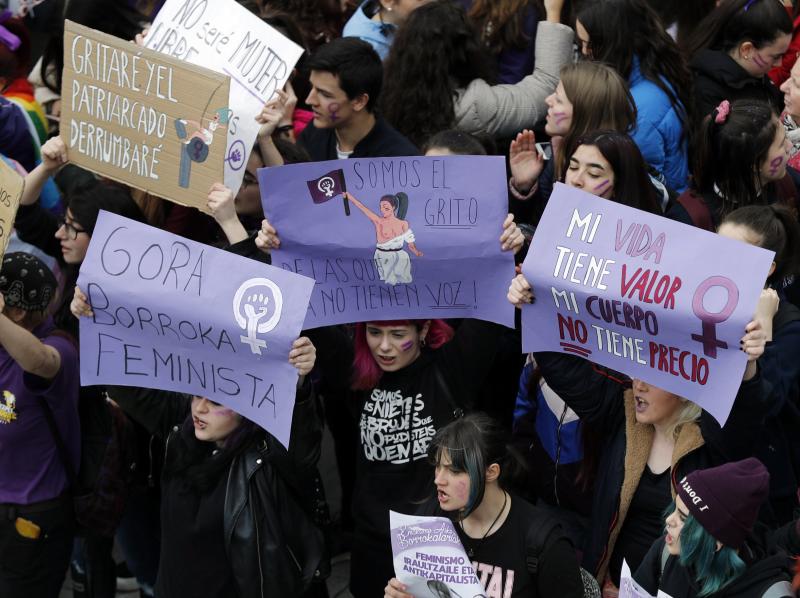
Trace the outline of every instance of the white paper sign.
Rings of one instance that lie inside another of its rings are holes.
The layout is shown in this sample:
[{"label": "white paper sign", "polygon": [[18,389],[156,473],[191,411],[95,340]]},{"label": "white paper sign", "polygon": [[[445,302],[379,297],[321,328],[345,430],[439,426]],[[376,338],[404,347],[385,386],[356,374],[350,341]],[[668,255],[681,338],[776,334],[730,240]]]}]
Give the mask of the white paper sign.
[{"label": "white paper sign", "polygon": [[656,598],[647,592],[637,583],[633,579],[629,566],[624,559],[623,562],[620,575],[619,598]]},{"label": "white paper sign", "polygon": [[221,116],[216,127],[227,133],[227,147],[225,155],[224,183],[235,192],[240,188],[249,155],[255,142],[259,127],[254,118],[276,90],[282,89],[304,50],[233,0],[167,0],[159,12],[145,40],[147,47],[213,70],[229,75],[231,79],[229,110]]},{"label": "white paper sign", "polygon": [[450,520],[442,517],[432,517],[410,516],[390,511],[390,519],[391,537],[395,575],[407,588],[406,592],[417,598],[485,598],[485,592]]}]

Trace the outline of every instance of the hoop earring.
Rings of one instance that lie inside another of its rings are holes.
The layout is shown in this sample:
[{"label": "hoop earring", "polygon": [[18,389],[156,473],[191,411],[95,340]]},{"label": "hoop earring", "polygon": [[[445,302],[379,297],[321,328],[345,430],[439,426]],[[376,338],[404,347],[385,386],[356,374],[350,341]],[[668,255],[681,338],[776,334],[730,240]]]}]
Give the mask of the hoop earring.
[{"label": "hoop earring", "polygon": [[426,340],[423,336],[420,340],[420,345],[421,347],[425,347],[426,345]]}]

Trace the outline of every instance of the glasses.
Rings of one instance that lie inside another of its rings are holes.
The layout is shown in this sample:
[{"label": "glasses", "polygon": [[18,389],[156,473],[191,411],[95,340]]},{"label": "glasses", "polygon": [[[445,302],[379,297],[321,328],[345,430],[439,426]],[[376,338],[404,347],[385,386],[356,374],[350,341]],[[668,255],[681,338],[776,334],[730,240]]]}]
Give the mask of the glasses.
[{"label": "glasses", "polygon": [[86,230],[76,227],[73,222],[68,222],[63,216],[58,222],[59,228],[64,227],[65,232],[67,239],[72,240],[77,239],[78,234],[81,233],[90,234]]}]

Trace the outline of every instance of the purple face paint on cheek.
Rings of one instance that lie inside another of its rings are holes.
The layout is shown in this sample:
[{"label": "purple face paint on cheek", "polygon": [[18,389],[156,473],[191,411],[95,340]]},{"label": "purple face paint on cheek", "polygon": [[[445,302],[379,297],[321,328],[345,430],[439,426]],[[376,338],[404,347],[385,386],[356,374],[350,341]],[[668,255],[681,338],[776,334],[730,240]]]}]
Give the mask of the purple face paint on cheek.
[{"label": "purple face paint on cheek", "polygon": [[329,105],[329,116],[331,121],[335,122],[339,119],[338,114],[340,107],[339,103],[333,103]]},{"label": "purple face paint on cheek", "polygon": [[758,67],[763,69],[768,67],[769,66],[767,62],[763,59],[760,57],[758,53],[754,53],[753,57],[753,61]]},{"label": "purple face paint on cheek", "polygon": [[784,160],[783,156],[779,156],[775,158],[770,162],[770,176],[775,176],[778,170],[782,165]]},{"label": "purple face paint on cheek", "polygon": [[410,349],[414,346],[414,342],[410,340],[401,345],[401,349],[404,351],[408,351]]},{"label": "purple face paint on cheek", "polygon": [[602,182],[595,187],[594,187],[593,191],[596,193],[601,193],[609,186],[610,182],[608,179]]},{"label": "purple face paint on cheek", "polygon": [[221,404],[220,406],[211,408],[211,411],[218,417],[230,418],[236,415],[236,412],[232,409],[228,407],[223,407]]},{"label": "purple face paint on cheek", "polygon": [[560,124],[565,121],[569,118],[564,112],[557,112],[559,113],[554,113],[554,117],[556,117],[556,124]]},{"label": "purple face paint on cheek", "polygon": [[454,483],[453,491],[453,496],[456,500],[467,502],[469,495],[469,491],[468,482],[465,480],[459,480]]}]

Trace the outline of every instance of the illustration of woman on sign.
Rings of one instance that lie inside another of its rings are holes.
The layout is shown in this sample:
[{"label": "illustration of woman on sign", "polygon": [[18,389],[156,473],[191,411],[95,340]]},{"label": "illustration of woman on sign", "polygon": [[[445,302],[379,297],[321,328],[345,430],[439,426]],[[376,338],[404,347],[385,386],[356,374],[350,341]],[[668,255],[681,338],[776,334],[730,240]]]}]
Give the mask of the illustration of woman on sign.
[{"label": "illustration of woman on sign", "polygon": [[[215,130],[221,126],[226,126],[232,113],[231,109],[225,108],[221,108],[215,111],[213,119],[205,119],[208,124],[207,128],[202,126],[201,122],[185,119],[177,119],[176,124],[179,137],[185,145],[191,144],[192,139],[198,138],[208,146],[212,144]],[[192,131],[191,135],[188,134],[190,129]]]},{"label": "illustration of woman on sign", "polygon": [[404,193],[398,193],[394,195],[384,195],[379,201],[380,215],[376,214],[366,207],[349,192],[345,192],[346,198],[354,204],[374,224],[376,232],[376,248],[374,257],[381,280],[387,284],[394,285],[400,283],[408,283],[412,282],[410,257],[404,249],[404,244],[408,244],[408,249],[417,257],[422,257],[423,253],[416,248],[414,234],[405,218],[408,207],[408,196]]}]

